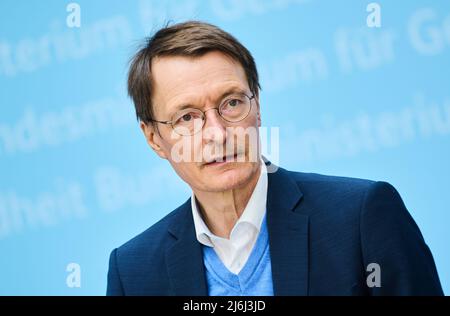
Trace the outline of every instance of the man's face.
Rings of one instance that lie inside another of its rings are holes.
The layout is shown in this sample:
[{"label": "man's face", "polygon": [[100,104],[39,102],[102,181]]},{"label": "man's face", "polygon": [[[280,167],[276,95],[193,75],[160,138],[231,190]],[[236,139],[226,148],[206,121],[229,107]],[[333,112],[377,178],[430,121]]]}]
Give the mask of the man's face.
[{"label": "man's face", "polygon": [[[193,136],[180,136],[174,132],[170,124],[157,123],[157,130],[149,124],[141,123],[141,127],[149,144],[159,156],[169,161],[176,172],[193,189],[216,192],[238,188],[246,184],[254,177],[259,169],[259,143],[254,141],[255,137],[259,140],[259,129],[261,122],[259,108],[259,100],[257,96],[251,100],[251,110],[247,117],[241,121],[233,123],[224,120],[215,109],[224,100],[222,96],[232,90],[245,92],[248,96],[252,96],[245,73],[241,65],[222,53],[214,51],[199,57],[189,57],[173,56],[157,58],[152,61],[152,73],[154,86],[153,95],[153,105],[154,119],[161,121],[171,121],[174,115],[179,112],[180,106],[187,106],[205,111],[205,122],[202,130]],[[214,158],[221,158],[228,155],[225,162],[219,163],[207,163]],[[180,159],[181,154],[185,159]]]}]

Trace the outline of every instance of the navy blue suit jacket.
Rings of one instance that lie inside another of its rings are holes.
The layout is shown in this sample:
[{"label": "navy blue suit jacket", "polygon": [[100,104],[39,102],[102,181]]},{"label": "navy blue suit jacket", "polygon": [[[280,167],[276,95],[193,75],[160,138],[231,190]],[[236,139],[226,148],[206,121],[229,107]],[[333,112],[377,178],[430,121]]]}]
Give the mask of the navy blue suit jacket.
[{"label": "navy blue suit jacket", "polygon": [[[432,255],[422,236],[418,227],[409,213],[396,189],[388,183],[359,179],[288,171],[280,167],[276,173],[268,173],[267,219],[274,291],[274,295],[443,295],[442,290]],[[208,295],[201,246],[196,237],[191,208],[190,199],[144,232],[112,251],[109,264],[107,295]],[[367,278],[374,270],[366,270],[371,262],[380,266],[380,287],[367,287]]]}]

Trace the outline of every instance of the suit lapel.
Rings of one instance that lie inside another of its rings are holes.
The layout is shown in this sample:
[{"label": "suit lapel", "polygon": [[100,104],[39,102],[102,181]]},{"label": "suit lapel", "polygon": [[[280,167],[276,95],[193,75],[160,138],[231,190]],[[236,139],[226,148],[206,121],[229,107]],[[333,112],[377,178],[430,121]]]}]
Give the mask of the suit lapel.
[{"label": "suit lapel", "polygon": [[303,195],[295,181],[291,177],[287,171],[279,167],[276,172],[268,174],[267,218],[267,222],[269,234],[269,241],[274,291],[274,295],[296,295],[303,296],[308,294],[308,232],[309,220],[307,215],[300,214],[297,206]]},{"label": "suit lapel", "polygon": [[192,216],[191,209],[190,199],[182,205],[179,213],[175,215],[169,228],[169,232],[177,239],[171,247],[166,250],[166,262],[169,279],[174,295],[183,296],[207,296],[207,291],[203,259],[201,244],[196,239],[195,229]]}]

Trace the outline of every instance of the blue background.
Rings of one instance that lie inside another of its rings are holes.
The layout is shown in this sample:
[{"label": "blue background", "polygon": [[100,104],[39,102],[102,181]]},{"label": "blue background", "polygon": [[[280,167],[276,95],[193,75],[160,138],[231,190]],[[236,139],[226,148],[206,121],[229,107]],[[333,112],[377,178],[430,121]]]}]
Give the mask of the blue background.
[{"label": "blue background", "polygon": [[[0,295],[101,295],[105,294],[109,252],[147,228],[187,199],[190,191],[165,162],[159,159],[148,147],[135,119],[133,105],[126,95],[125,85],[128,61],[142,39],[169,21],[177,22],[189,19],[201,19],[217,25],[236,36],[254,55],[260,71],[262,88],[261,99],[263,126],[279,128],[279,157],[271,158],[287,169],[388,181],[396,187],[417,223],[433,253],[445,293],[450,294],[449,210],[448,206],[450,163],[450,1],[377,1],[381,7],[381,28],[369,28],[366,23],[368,1],[327,1],[323,0],[207,1],[77,1],[81,9],[81,28],[68,28],[66,6],[70,1],[31,1],[1,0],[0,8]],[[70,288],[66,283],[68,263],[78,263],[81,268],[81,287]]]}]

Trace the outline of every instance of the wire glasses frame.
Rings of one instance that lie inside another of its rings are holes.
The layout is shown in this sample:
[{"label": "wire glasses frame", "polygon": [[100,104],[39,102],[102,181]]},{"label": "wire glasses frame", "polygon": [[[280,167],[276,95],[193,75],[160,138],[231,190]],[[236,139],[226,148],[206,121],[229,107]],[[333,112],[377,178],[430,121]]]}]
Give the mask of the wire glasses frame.
[{"label": "wire glasses frame", "polygon": [[235,93],[224,98],[221,102],[218,107],[210,108],[204,111],[196,108],[189,108],[181,110],[175,113],[170,121],[149,120],[150,121],[168,125],[170,125],[176,133],[182,136],[191,136],[199,132],[204,126],[206,119],[205,112],[213,109],[217,110],[220,117],[224,120],[231,123],[236,123],[241,121],[248,117],[252,107],[252,99],[254,99],[254,93],[250,96],[244,93]]}]

